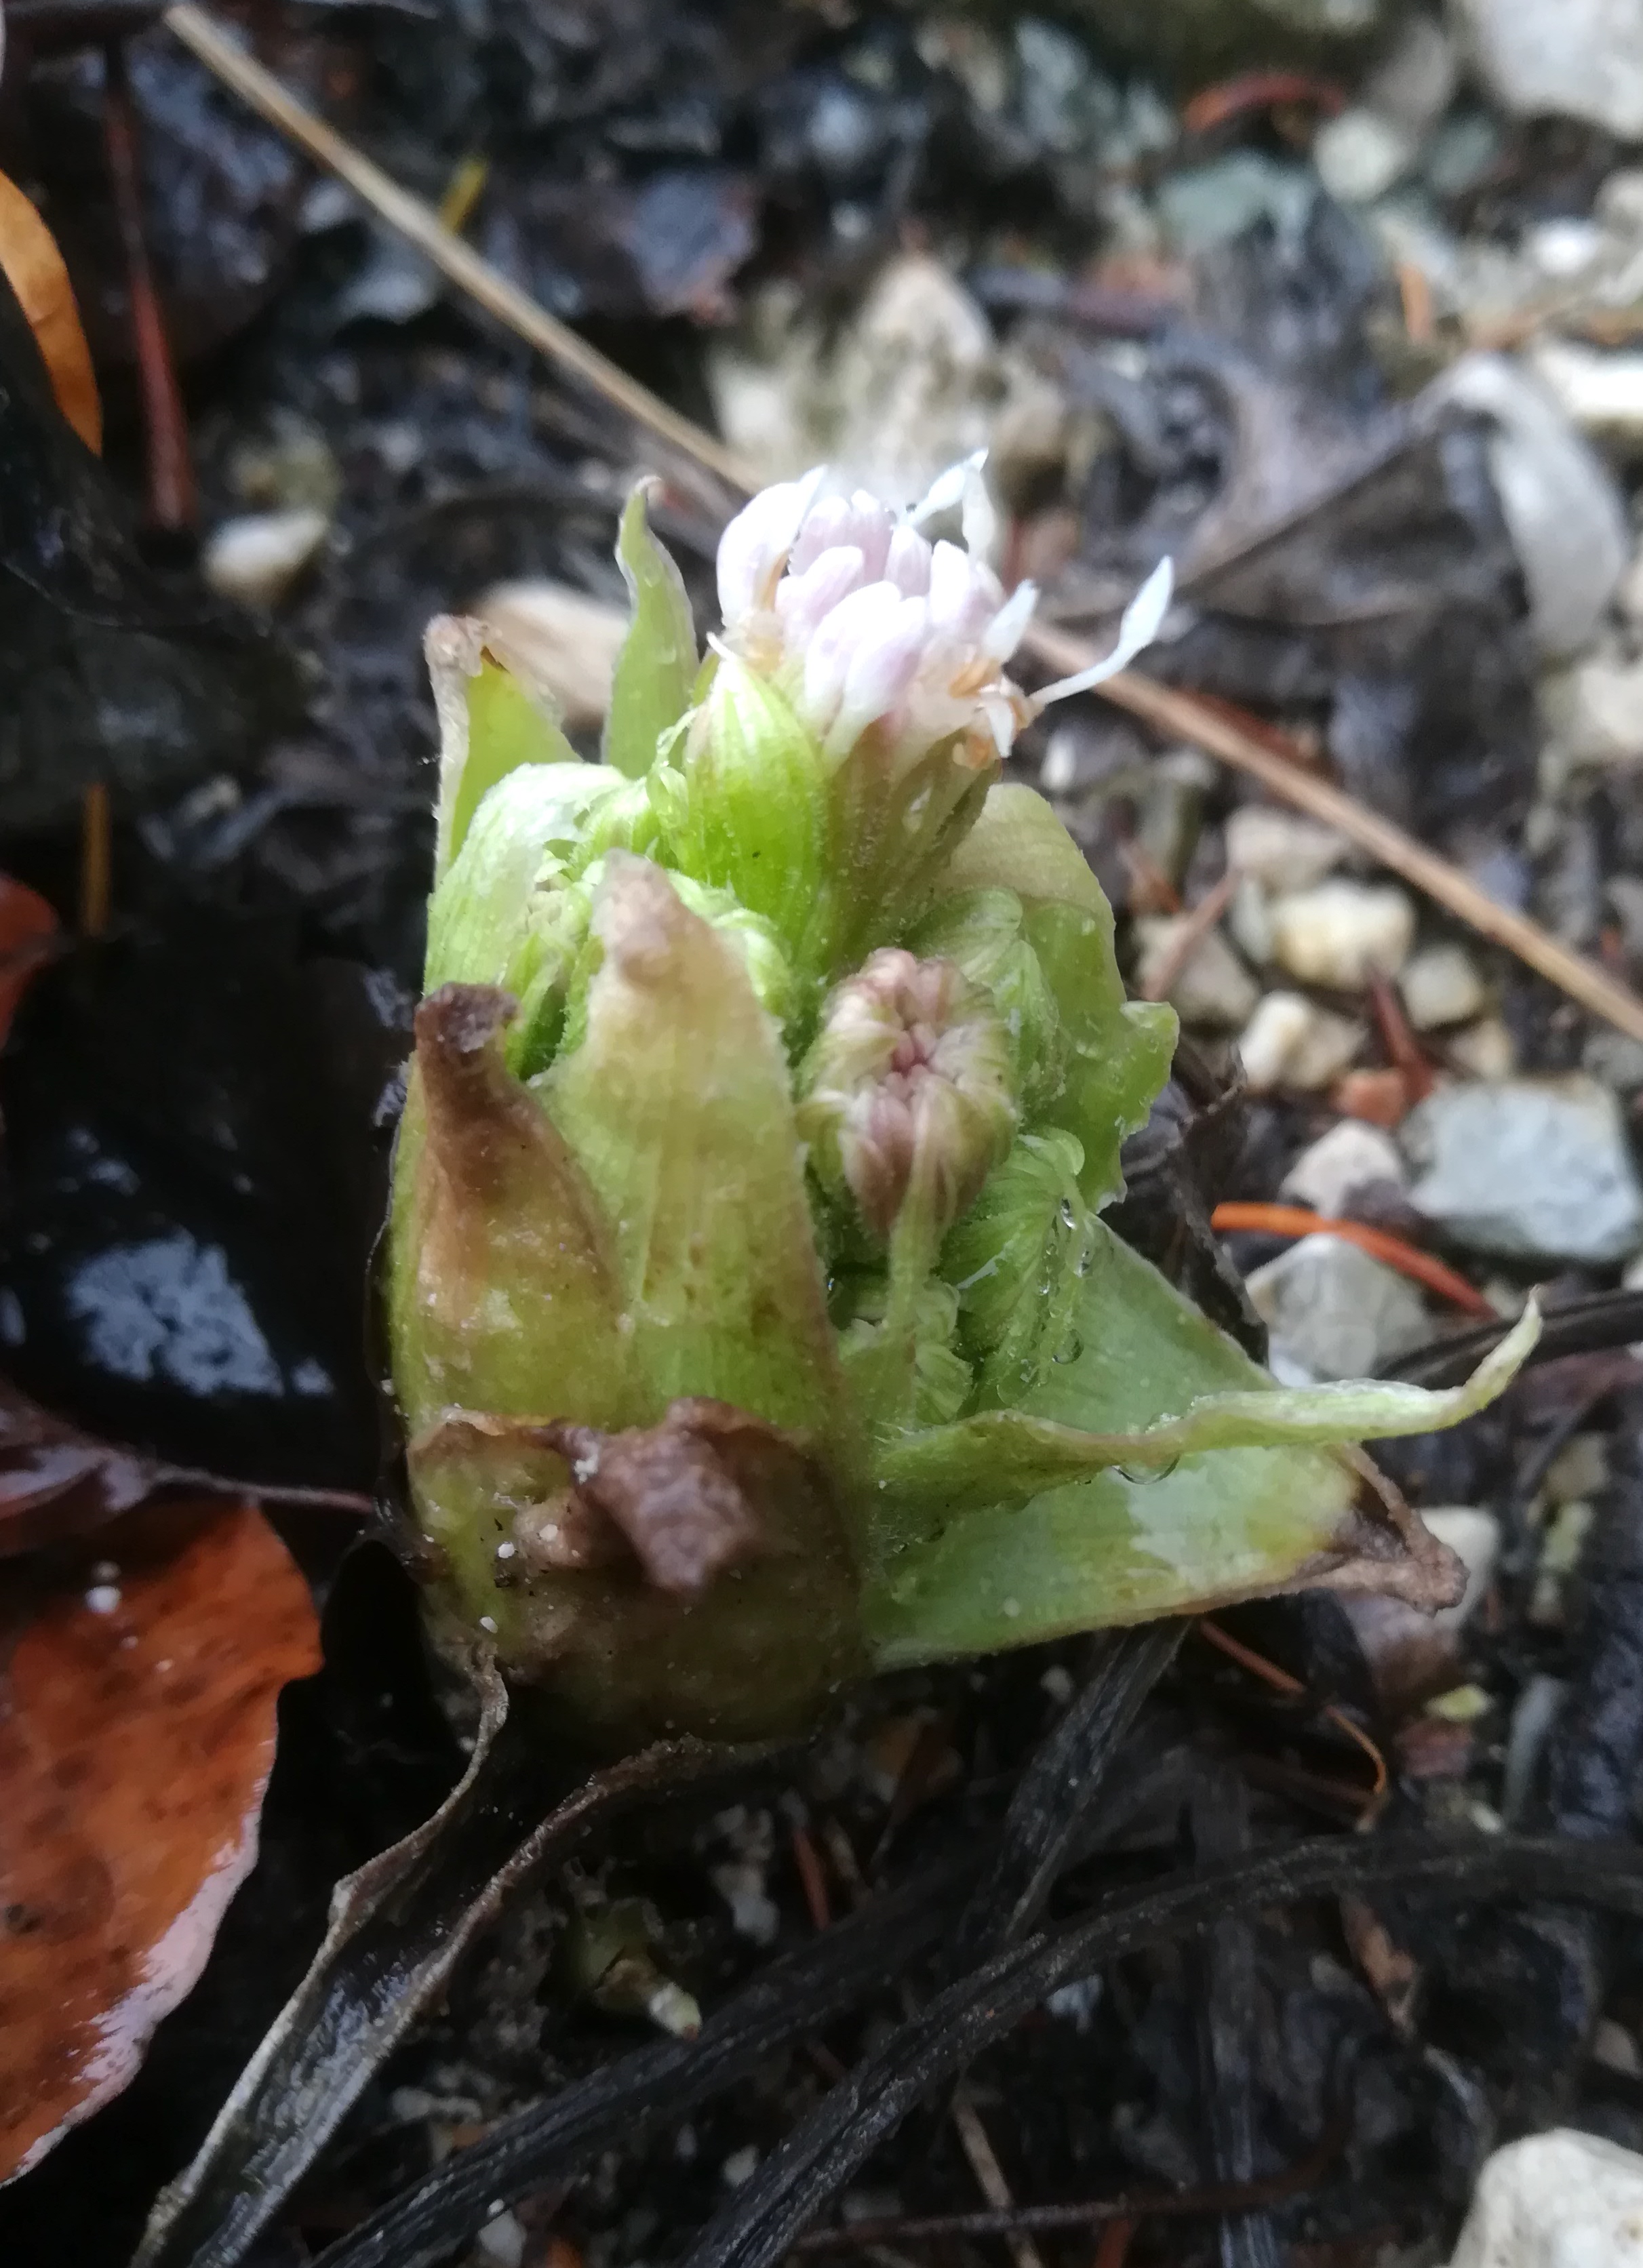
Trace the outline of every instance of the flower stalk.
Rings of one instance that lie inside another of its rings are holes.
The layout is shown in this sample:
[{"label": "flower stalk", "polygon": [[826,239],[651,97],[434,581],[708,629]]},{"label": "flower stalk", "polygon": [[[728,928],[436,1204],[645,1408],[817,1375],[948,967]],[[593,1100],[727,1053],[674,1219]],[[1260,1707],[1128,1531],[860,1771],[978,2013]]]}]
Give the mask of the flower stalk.
[{"label": "flower stalk", "polygon": [[387,1298],[416,1519],[438,1557],[429,1613],[443,1646],[484,1645],[612,1746],[669,1730],[749,1735],[806,1725],[850,1676],[1321,1580],[1441,1602],[1453,1571],[1407,1515],[1363,1507],[1359,1469],[1341,1445],[1453,1421],[1502,1387],[1534,1336],[1533,1314],[1467,1389],[1448,1398],[1389,1383],[1283,1392],[1102,1226],[1124,1136],[1144,1122],[1174,1049],[1173,1012],[1126,999],[1112,952],[1112,916],[1085,861],[1045,802],[1001,777],[1019,733],[1043,706],[1122,666],[1160,630],[1170,598],[1167,567],[1138,596],[1107,663],[1033,697],[1007,675],[1034,595],[1003,591],[986,560],[991,511],[974,462],[906,513],[812,477],[765,490],[727,528],[718,559],[721,622],[702,659],[679,572],[649,528],[644,487],[624,512],[617,549],[635,605],[598,764],[579,762],[547,703],[478,623],[437,622],[428,642],[445,745],[425,988],[396,1163]]}]

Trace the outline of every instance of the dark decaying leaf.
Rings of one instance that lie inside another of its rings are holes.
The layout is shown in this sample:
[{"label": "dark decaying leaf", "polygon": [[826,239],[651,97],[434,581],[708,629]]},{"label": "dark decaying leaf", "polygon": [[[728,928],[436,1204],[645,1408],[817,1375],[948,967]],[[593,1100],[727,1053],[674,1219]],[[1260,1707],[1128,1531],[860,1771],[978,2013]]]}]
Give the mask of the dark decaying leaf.
[{"label": "dark decaying leaf", "polygon": [[232,2268],[274,2218],[375,2073],[443,1995],[460,1961],[510,1898],[637,1800],[742,1778],[770,1753],[684,1742],[659,1745],[590,1778],[543,1818],[541,1727],[510,1714],[501,1682],[490,1671],[482,1676],[483,1714],[468,1772],[437,1813],[410,1835],[337,1885],[328,1936],[303,1982],[254,2056],[194,2161],[158,2199],[133,2268]]},{"label": "dark decaying leaf", "polygon": [[172,791],[211,770],[239,770],[296,711],[291,666],[266,637],[213,600],[195,578],[159,578],[139,556],[126,505],[103,467],[63,416],[34,337],[11,287],[0,272],[0,600],[7,635],[0,658],[0,822],[11,829],[48,826],[74,815],[86,786],[100,782],[126,805]]},{"label": "dark decaying leaf", "polygon": [[[1321,1838],[1170,1876],[1138,1894],[1114,1896],[1087,1920],[1028,1940],[947,1988],[836,2086],[759,2168],[686,2256],[685,2268],[774,2268],[799,2235],[923,2096],[955,2074],[1057,1989],[1140,1948],[1209,1930],[1226,1916],[1347,1889],[1392,1888],[1454,1901],[1533,1896],[1576,1900],[1636,1918],[1643,1917],[1643,1854],[1632,1845],[1579,1845],[1559,1839],[1499,1836],[1458,1846],[1429,1837]],[[341,2250],[328,2268],[357,2268]]]},{"label": "dark decaying leaf", "polygon": [[365,1019],[335,1017],[322,968],[299,961],[294,923],[212,913],[182,898],[162,873],[146,901],[144,871],[129,857],[122,863],[122,931],[86,955],[81,982],[44,984],[7,1063],[4,1094],[10,1206],[0,1242],[0,1271],[11,1294],[0,1314],[5,1370],[22,1390],[112,1441],[136,1442],[167,1463],[262,1484],[371,1486],[379,1449],[373,1392],[360,1360],[375,1156],[382,1139],[372,1119],[397,1040]]},{"label": "dark decaying leaf", "polygon": [[1288,234],[1264,224],[1206,257],[1199,269],[1197,327],[1168,331],[1150,348],[1145,390],[1072,355],[1066,377],[1089,389],[1124,430],[1122,446],[1097,466],[1086,515],[1086,549],[1056,601],[1064,615],[1111,604],[1158,556],[1171,551],[1193,626],[1149,657],[1149,667],[1175,682],[1254,705],[1310,706],[1327,726],[1330,756],[1355,793],[1422,834],[1458,825],[1491,828],[1526,806],[1535,777],[1534,660],[1519,570],[1488,471],[1485,436],[1463,417],[1388,401],[1366,328],[1380,281],[1356,226],[1321,197],[1304,231]]},{"label": "dark decaying leaf", "polygon": [[0,873],[0,1046],[4,1045],[22,997],[35,974],[49,956],[58,926],[53,908],[33,890]]},{"label": "dark decaying leaf", "polygon": [[242,1484],[99,1440],[37,1405],[4,1378],[0,1378],[0,1562],[90,1533],[155,1498],[221,1490],[267,1501],[366,1518],[372,1509],[368,1498],[345,1491],[287,1486]]},{"label": "dark decaying leaf", "polygon": [[12,1572],[0,1598],[14,1635],[0,1689],[0,2179],[19,2172],[132,2079],[154,2027],[195,1982],[229,1899],[256,1859],[258,1815],[275,1749],[276,1702],[283,1685],[319,1668],[317,1625],[306,1583],[260,1513],[247,1506],[199,1504],[136,1514],[99,1541],[106,1565],[88,1547],[75,1555],[68,1577],[40,1598],[36,1569]]}]

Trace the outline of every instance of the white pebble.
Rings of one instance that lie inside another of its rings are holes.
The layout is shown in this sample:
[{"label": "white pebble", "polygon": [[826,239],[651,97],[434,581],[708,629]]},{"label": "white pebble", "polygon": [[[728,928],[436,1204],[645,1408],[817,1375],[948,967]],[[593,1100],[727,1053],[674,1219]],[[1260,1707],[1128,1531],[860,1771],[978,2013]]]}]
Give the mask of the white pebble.
[{"label": "white pebble", "polygon": [[1595,2029],[1591,2047],[1592,2060],[1604,2068],[1633,2079],[1643,2078],[1643,2057],[1634,2035],[1613,2019],[1604,2017]]},{"label": "white pebble", "polygon": [[519,2268],[525,2256],[527,2232],[514,2213],[503,2210],[493,2213],[478,2233],[475,2241],[476,2250],[489,2262],[497,2264],[497,2268]]},{"label": "white pebble", "polygon": [[[1260,998],[1258,985],[1218,928],[1205,933],[1170,985],[1167,996],[1185,1024],[1194,1027],[1237,1030],[1249,1019]],[[1149,998],[1156,997],[1156,978],[1166,970],[1191,916],[1145,917],[1136,923],[1140,950],[1137,970],[1138,989]]]},{"label": "white pebble", "polygon": [[1472,957],[1458,944],[1442,943],[1415,952],[1400,974],[1399,987],[1411,1025],[1420,1032],[1464,1022],[1477,1016],[1486,1005],[1488,995]]},{"label": "white pebble", "polygon": [[1533,354],[1533,366],[1573,423],[1583,431],[1626,452],[1643,443],[1643,355],[1637,352],[1606,352],[1566,341],[1544,341]]},{"label": "white pebble", "polygon": [[218,525],[205,546],[201,566],[206,583],[218,595],[251,608],[271,608],[279,602],[325,541],[330,525],[325,514],[310,507],[241,516]]},{"label": "white pebble", "polygon": [[733,2189],[741,2187],[750,2179],[759,2162],[759,2152],[755,2145],[748,2145],[726,2157],[720,2167],[720,2177],[726,2186]]},{"label": "white pebble", "polygon": [[1301,1153],[1287,1174],[1278,1193],[1283,1201],[1302,1204],[1327,1217],[1341,1216],[1353,1193],[1374,1184],[1389,1182],[1400,1190],[1407,1185],[1407,1174],[1398,1149],[1387,1132],[1361,1120],[1345,1118]]},{"label": "white pebble", "polygon": [[498,1626],[496,1619],[489,1615],[482,1615],[478,1619],[480,1628],[490,1634],[496,1634]]},{"label": "white pebble", "polygon": [[1431,1620],[1440,1629],[1460,1629],[1472,1617],[1492,1580],[1500,1550],[1500,1525],[1494,1514],[1477,1507],[1457,1506],[1424,1508],[1420,1516],[1429,1531],[1457,1555],[1467,1571],[1466,1592],[1455,1606],[1439,1610]]},{"label": "white pebble", "polygon": [[1237,1042],[1248,1084],[1253,1092],[1265,1093],[1283,1086],[1308,1093],[1326,1087],[1350,1065],[1363,1036],[1358,1026],[1318,1007],[1300,995],[1274,991],[1265,995]]},{"label": "white pebble", "polygon": [[729,1908],[733,1932],[762,1948],[773,1943],[780,1930],[780,1911],[766,1892],[763,1867],[746,1863],[730,1863],[711,1868],[710,1879]]},{"label": "white pebble", "polygon": [[1266,805],[1252,803],[1241,806],[1229,815],[1225,828],[1227,862],[1241,874],[1276,892],[1291,892],[1309,887],[1329,874],[1346,853],[1347,839],[1342,833],[1304,816]]},{"label": "white pebble", "polygon": [[1323,125],[1315,136],[1311,155],[1328,193],[1344,204],[1367,204],[1381,195],[1409,170],[1418,151],[1418,140],[1407,129],[1365,107],[1352,106]]},{"label": "white pebble", "polygon": [[1361,989],[1374,973],[1395,976],[1407,959],[1414,938],[1415,911],[1411,900],[1400,889],[1332,878],[1309,889],[1276,899],[1271,908],[1274,959],[1286,973],[1303,983],[1350,991]]},{"label": "white pebble", "polygon": [[1498,1016],[1490,1016],[1446,1035],[1445,1045],[1448,1060],[1461,1071],[1478,1080],[1499,1080],[1511,1077],[1517,1064],[1516,1045],[1508,1027]]},{"label": "white pebble", "polygon": [[1484,2167],[1449,2268],[1643,2268],[1643,2156],[1591,2134],[1556,2129],[1516,2142],[1494,2153]]}]

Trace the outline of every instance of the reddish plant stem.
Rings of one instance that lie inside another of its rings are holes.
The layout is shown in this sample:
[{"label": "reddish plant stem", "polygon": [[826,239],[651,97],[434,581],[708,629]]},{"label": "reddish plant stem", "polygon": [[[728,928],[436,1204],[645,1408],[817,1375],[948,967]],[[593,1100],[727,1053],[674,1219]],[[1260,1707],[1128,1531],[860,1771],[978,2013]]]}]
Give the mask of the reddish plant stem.
[{"label": "reddish plant stem", "polygon": [[122,47],[112,43],[105,49],[104,145],[123,256],[146,447],[149,519],[157,529],[173,535],[191,533],[197,521],[197,500],[186,415],[144,234],[136,117]]}]

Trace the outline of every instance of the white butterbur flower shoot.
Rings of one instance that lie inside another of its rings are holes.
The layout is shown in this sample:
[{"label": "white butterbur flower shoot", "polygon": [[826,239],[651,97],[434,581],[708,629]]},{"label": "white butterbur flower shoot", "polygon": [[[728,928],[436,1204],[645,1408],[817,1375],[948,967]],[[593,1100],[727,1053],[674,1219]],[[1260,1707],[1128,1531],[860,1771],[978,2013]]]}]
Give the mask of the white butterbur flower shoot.
[{"label": "white butterbur flower shoot", "polygon": [[548,704],[479,622],[436,624],[428,640],[445,747],[425,988],[395,1165],[387,1287],[390,1340],[433,1638],[453,1658],[482,1648],[551,1698],[568,1730],[616,1749],[666,1732],[755,1736],[810,1723],[844,1682],[879,1667],[948,1658],[1318,1581],[1441,1601],[1453,1571],[1416,1523],[1366,1499],[1345,1443],[1452,1422],[1499,1391],[1536,1334],[1533,1310],[1465,1388],[1439,1395],[1387,1382],[1282,1391],[1101,1221],[1122,1186],[1118,1153],[1166,1079],[1176,1030],[1169,1008],[1126,1000],[1102,893],[1047,802],[1002,776],[1019,733],[1043,708],[1124,668],[1158,631],[1170,600],[1167,565],[1141,590],[1103,662],[1035,695],[1009,674],[1035,602],[1029,585],[1006,593],[991,564],[997,520],[974,459],[905,511],[814,475],[764,490],[726,528],[717,562],[722,622],[703,653],[681,575],[648,526],[643,487],[624,512],[617,549],[635,611],[615,674],[601,763],[580,762]]}]

